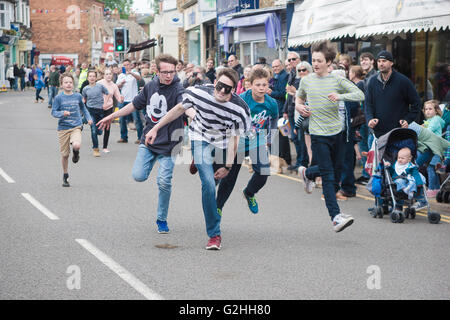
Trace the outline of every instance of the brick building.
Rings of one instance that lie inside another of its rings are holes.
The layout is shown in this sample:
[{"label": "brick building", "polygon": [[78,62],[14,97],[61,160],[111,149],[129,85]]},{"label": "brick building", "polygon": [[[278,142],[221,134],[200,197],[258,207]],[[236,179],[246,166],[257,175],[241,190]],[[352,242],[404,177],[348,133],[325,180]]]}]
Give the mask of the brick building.
[{"label": "brick building", "polygon": [[96,0],[34,0],[30,2],[31,19],[33,35],[32,40],[40,54],[39,59],[39,64],[45,65],[50,63],[52,55],[60,55],[74,59],[75,64],[86,62],[93,64],[99,63],[103,47],[103,17],[104,3]]}]

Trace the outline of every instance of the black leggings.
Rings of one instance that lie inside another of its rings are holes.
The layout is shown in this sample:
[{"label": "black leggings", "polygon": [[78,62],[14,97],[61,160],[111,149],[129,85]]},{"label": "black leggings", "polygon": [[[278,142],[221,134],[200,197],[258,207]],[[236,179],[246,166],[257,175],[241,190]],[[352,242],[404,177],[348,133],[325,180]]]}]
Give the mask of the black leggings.
[{"label": "black leggings", "polygon": [[[110,128],[108,129],[104,129],[103,144],[103,149],[106,149],[108,145],[110,133]],[[111,108],[103,111],[103,117],[109,116],[109,115],[113,113],[114,109],[113,107]]]},{"label": "black leggings", "polygon": [[40,91],[41,93],[42,89],[36,89],[36,101],[40,100],[38,99],[44,100],[44,98],[40,96]]}]

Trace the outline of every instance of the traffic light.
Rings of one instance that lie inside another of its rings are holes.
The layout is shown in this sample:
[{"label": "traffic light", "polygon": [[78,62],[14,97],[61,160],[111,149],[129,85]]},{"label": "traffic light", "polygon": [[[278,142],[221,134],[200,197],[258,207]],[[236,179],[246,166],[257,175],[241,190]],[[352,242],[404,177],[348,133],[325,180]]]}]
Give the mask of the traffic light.
[{"label": "traffic light", "polygon": [[127,45],[126,42],[126,34],[125,36],[126,31],[125,28],[114,28],[114,51],[119,52],[125,52],[126,50]]}]

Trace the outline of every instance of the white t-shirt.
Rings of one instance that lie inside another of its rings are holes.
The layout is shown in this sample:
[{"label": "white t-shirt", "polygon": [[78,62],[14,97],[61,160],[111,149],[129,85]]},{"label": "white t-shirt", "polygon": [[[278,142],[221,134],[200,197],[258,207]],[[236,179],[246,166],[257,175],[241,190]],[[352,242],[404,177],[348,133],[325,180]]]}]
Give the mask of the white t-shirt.
[{"label": "white t-shirt", "polygon": [[[138,86],[136,78],[130,74],[125,74],[121,73],[118,77],[116,84],[119,85],[125,78],[125,83],[120,90],[121,90],[121,92],[124,97],[124,101],[126,102],[130,102],[137,96],[138,92]],[[131,71],[134,73],[139,76],[139,73]]]}]

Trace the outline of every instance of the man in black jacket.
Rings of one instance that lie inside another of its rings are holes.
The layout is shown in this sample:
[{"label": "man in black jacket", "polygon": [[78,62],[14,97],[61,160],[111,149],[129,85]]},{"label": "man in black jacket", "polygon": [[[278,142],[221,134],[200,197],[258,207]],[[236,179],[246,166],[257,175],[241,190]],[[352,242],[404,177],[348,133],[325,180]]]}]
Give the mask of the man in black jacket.
[{"label": "man in black jacket", "polygon": [[13,72],[15,80],[14,85],[14,91],[17,91],[18,89],[18,85],[20,78],[20,70],[17,63],[14,64]]},{"label": "man in black jacket", "polygon": [[392,69],[393,59],[391,52],[386,51],[381,51],[377,57],[377,62],[379,74],[372,77],[369,82],[365,97],[365,113],[368,126],[373,129],[377,138],[393,129],[398,127],[407,128],[409,123],[413,122],[420,113],[421,107],[421,101],[412,81],[402,74]]},{"label": "man in black jacket", "polygon": [[228,67],[230,67],[238,73],[239,77],[239,79],[241,79],[243,75],[243,68],[239,62],[239,61],[235,55],[230,55],[228,58]]}]

